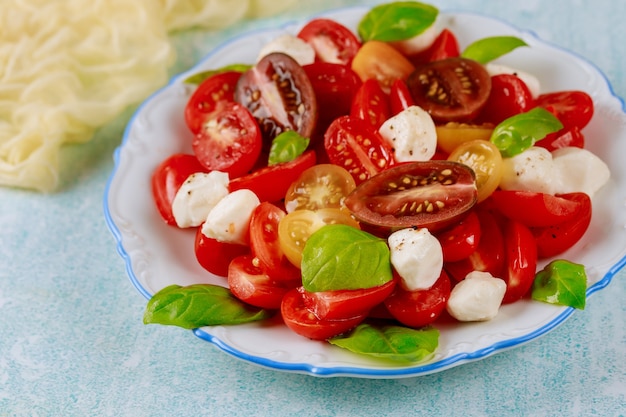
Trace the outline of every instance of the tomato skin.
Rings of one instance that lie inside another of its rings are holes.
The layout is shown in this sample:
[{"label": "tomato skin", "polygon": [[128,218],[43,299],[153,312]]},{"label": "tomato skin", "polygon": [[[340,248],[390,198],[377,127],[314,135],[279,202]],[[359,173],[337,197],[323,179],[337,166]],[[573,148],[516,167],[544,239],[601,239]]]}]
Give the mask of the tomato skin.
[{"label": "tomato skin", "polygon": [[356,219],[363,223],[391,230],[408,227],[424,227],[433,232],[449,226],[467,214],[477,201],[477,193],[473,171],[465,165],[449,161],[424,161],[399,164],[386,170],[359,185],[345,200],[346,207],[352,212]]},{"label": "tomato skin", "polygon": [[396,286],[393,293],[384,301],[384,304],[391,315],[397,320],[404,325],[413,328],[418,328],[426,326],[433,323],[441,314],[445,309],[447,301],[450,295],[452,286],[449,278],[446,272],[442,270],[440,277],[430,289],[424,290],[409,291],[404,289],[399,285]]},{"label": "tomato skin", "polygon": [[378,81],[383,91],[388,92],[394,80],[399,79],[406,79],[414,69],[413,64],[401,53],[388,43],[374,40],[371,40],[363,44],[353,59],[351,67],[360,77],[364,81],[368,79],[374,79]]},{"label": "tomato skin", "polygon": [[335,164],[317,164],[303,172],[291,185],[286,193],[284,202],[287,213],[302,209],[315,210],[326,208],[342,208],[344,199],[356,186],[354,179],[350,173],[345,169]]},{"label": "tomato skin", "polygon": [[294,288],[286,293],[283,298],[281,304],[281,314],[285,325],[297,334],[313,340],[326,340],[330,338],[346,332],[352,329],[362,322],[367,316],[367,314],[358,314],[353,317],[337,319],[319,319],[311,310],[306,307],[303,296],[298,288]]},{"label": "tomato skin", "polygon": [[504,165],[500,150],[492,142],[479,139],[462,143],[448,156],[448,160],[465,164],[473,170],[476,178],[477,196],[478,203],[486,200],[499,186],[504,170]]},{"label": "tomato skin", "polygon": [[517,221],[513,220],[507,220],[504,224],[504,241],[506,266],[504,275],[502,277],[505,281],[507,285],[503,300],[503,304],[511,303],[520,299],[528,293],[533,283],[537,267],[537,247],[533,235],[528,227]]},{"label": "tomato skin", "polygon": [[186,123],[190,131],[195,134],[200,132],[206,116],[212,113],[220,102],[225,101],[234,102],[234,95],[235,87],[242,73],[237,71],[228,71],[211,76],[203,81],[196,89],[188,101],[184,113]]},{"label": "tomato skin", "polygon": [[285,281],[278,282],[273,280],[261,267],[255,265],[255,259],[253,255],[243,255],[233,259],[228,268],[228,284],[233,295],[242,301],[254,306],[269,309],[279,309],[283,298],[286,293],[298,285],[298,281],[289,282]]},{"label": "tomato skin", "polygon": [[197,159],[195,155],[187,154],[174,154],[161,162],[153,172],[151,179],[151,186],[153,198],[160,215],[168,225],[177,226],[172,210],[172,204],[178,190],[187,178],[192,174],[199,172],[207,172],[207,170]]},{"label": "tomato skin", "polygon": [[539,259],[550,258],[560,254],[564,252],[570,248],[582,238],[588,228],[591,221],[592,211],[591,199],[586,193],[575,193],[563,194],[558,197],[576,202],[580,207],[576,215],[571,219],[562,223],[545,227],[530,228],[535,240],[537,247],[537,255]]},{"label": "tomato skin", "polygon": [[406,80],[415,103],[431,114],[435,122],[468,122],[476,117],[488,100],[491,89],[491,78],[483,66],[475,61],[458,57],[431,62],[417,67]]},{"label": "tomato skin", "polygon": [[316,159],[316,155],[314,151],[307,151],[292,161],[264,167],[258,169],[247,175],[233,179],[229,184],[229,189],[231,192],[239,189],[250,189],[258,196],[261,201],[275,202],[284,198],[287,191],[293,181],[305,170],[315,165]]},{"label": "tomato skin", "polygon": [[312,46],[316,53],[316,59],[319,61],[346,65],[350,65],[354,57],[361,46],[361,42],[351,30],[334,20],[322,18],[318,18],[310,21],[304,25],[296,36],[304,40]]},{"label": "tomato skin", "polygon": [[479,123],[491,123],[495,125],[512,116],[528,111],[534,107],[534,99],[527,85],[518,76],[511,74],[499,74],[491,77],[491,91],[489,97],[476,121]]},{"label": "tomato skin", "polygon": [[395,115],[415,104],[407,85],[405,81],[401,79],[396,79],[393,83],[390,90],[389,97],[391,116]]},{"label": "tomato skin", "polygon": [[542,139],[536,142],[535,146],[543,147],[544,148],[551,152],[557,149],[570,146],[581,148],[584,148],[585,144],[585,139],[583,134],[578,127],[575,126],[571,127],[566,127],[556,132],[547,135]]},{"label": "tomato skin", "polygon": [[377,129],[391,116],[391,110],[388,96],[382,89],[379,83],[374,79],[366,79],[357,91],[352,102],[350,116],[364,120]]},{"label": "tomato skin", "polygon": [[255,120],[246,108],[234,102],[222,102],[217,104],[213,112],[209,114],[205,114],[201,130],[196,135],[192,143],[194,153],[200,162],[209,170],[216,170],[228,173],[231,178],[235,178],[248,172],[255,164],[261,152],[262,146],[262,139],[260,130]]},{"label": "tomato skin", "polygon": [[468,215],[456,224],[449,228],[435,234],[442,246],[444,262],[452,262],[459,261],[471,255],[477,248],[481,238],[481,228],[478,216],[473,209]]},{"label": "tomato skin", "polygon": [[250,248],[246,245],[218,241],[218,240],[207,237],[201,231],[202,227],[197,227],[196,232],[194,246],[194,252],[197,260],[202,267],[213,274],[224,277],[228,277],[228,268],[231,261],[235,258],[250,252]]},{"label": "tomato skin", "polygon": [[425,50],[409,57],[410,61],[416,66],[424,63],[442,60],[444,59],[458,57],[460,56],[460,50],[457,38],[452,31],[446,28],[442,30],[434,41],[432,45]]},{"label": "tomato skin", "polygon": [[394,164],[393,150],[373,126],[364,120],[349,116],[342,116],[331,123],[324,136],[324,147],[331,163],[341,166],[350,172],[357,184],[361,183]]},{"label": "tomato skin", "polygon": [[548,194],[527,191],[495,190],[490,197],[490,204],[506,217],[520,222],[529,227],[545,227],[560,224],[571,220],[577,215],[582,205],[576,201],[571,200]]},{"label": "tomato skin", "polygon": [[594,113],[594,107],[593,100],[586,92],[575,90],[570,90],[566,91],[561,91],[542,94],[536,99],[536,105],[544,108],[550,111],[561,121],[565,128],[569,128],[576,127],[581,130],[589,123]]}]

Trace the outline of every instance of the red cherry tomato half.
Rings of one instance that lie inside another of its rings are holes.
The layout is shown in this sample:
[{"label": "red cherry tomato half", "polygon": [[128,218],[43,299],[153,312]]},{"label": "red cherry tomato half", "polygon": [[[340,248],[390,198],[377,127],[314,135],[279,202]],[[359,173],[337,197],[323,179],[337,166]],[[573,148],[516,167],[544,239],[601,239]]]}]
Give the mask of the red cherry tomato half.
[{"label": "red cherry tomato half", "polygon": [[450,225],[467,214],[477,201],[477,192],[473,171],[464,164],[448,161],[427,161],[423,162],[411,162],[395,166],[384,171],[359,185],[345,200],[345,205],[359,221],[375,226],[394,229],[409,227],[425,227],[433,231],[440,230]]},{"label": "red cherry tomato half", "polygon": [[278,282],[273,280],[270,276],[265,273],[263,269],[255,265],[255,259],[253,255],[242,255],[234,259],[230,264],[228,270],[228,284],[233,295],[242,301],[254,306],[269,309],[279,309],[283,298],[286,293],[297,285],[298,281],[293,282],[290,287],[289,282]]},{"label": "red cherry tomato half", "polygon": [[425,50],[409,57],[409,58],[416,66],[424,63],[442,60],[449,58],[460,57],[460,50],[457,38],[456,37],[453,32],[448,29],[443,29],[437,37],[431,46],[430,46]]},{"label": "red cherry tomato half", "polygon": [[542,139],[538,141],[535,145],[546,149],[551,152],[556,149],[571,146],[573,147],[584,148],[585,144],[585,139],[583,134],[578,127],[574,126],[572,127],[566,127],[556,132],[547,135]]},{"label": "red cherry tomato half", "polygon": [[201,227],[197,227],[194,245],[195,255],[197,260],[202,267],[213,274],[224,277],[228,277],[228,268],[231,261],[235,258],[250,252],[250,248],[246,245],[225,242],[221,242],[215,239],[205,236],[201,231]]},{"label": "red cherry tomato half", "polygon": [[185,120],[187,125],[192,133],[196,134],[201,131],[207,115],[211,114],[216,108],[218,103],[225,101],[234,101],[234,95],[235,87],[241,75],[241,72],[235,71],[227,71],[212,76],[203,81],[196,89],[190,98],[185,108]]},{"label": "red cherry tomato half", "polygon": [[350,65],[354,57],[361,46],[361,42],[351,30],[334,20],[322,18],[318,18],[310,21],[300,30],[297,36],[305,41],[312,46],[316,54],[316,59],[320,61],[346,65]]},{"label": "red cherry tomato half", "polygon": [[194,153],[200,162],[209,170],[227,172],[232,179],[245,174],[254,166],[261,152],[262,144],[262,137],[257,123],[248,110],[239,104],[232,102],[220,102],[212,113],[204,115],[204,119],[201,130],[196,135],[192,143]]},{"label": "red cherry tomato half", "polygon": [[358,184],[384,170],[393,164],[393,152],[391,148],[374,127],[364,120],[349,116],[342,116],[331,123],[324,136],[324,146],[330,162],[343,167],[350,173]]},{"label": "red cherry tomato half", "polygon": [[326,340],[330,338],[346,332],[352,329],[362,322],[367,316],[367,314],[359,314],[352,317],[333,320],[329,319],[320,319],[310,310],[306,306],[299,288],[295,288],[287,292],[282,299],[281,308],[281,314],[286,325],[289,328],[297,334],[315,340]]},{"label": "red cherry tomato half", "polygon": [[235,94],[235,100],[245,106],[258,121],[265,142],[268,147],[273,138],[287,130],[292,130],[307,138],[311,137],[317,120],[317,105],[315,91],[304,69],[292,58],[285,54],[276,52],[266,55],[255,66],[243,73],[237,84]]},{"label": "red cherry tomato half", "polygon": [[537,249],[533,235],[528,227],[517,221],[513,220],[507,220],[504,224],[503,234],[504,236],[505,258],[506,266],[504,275],[502,277],[505,281],[507,286],[502,303],[510,303],[518,300],[525,296],[532,286],[537,268]]},{"label": "red cherry tomato half", "polygon": [[497,125],[506,119],[513,116],[530,110],[534,105],[534,99],[527,85],[518,76],[511,74],[499,74],[491,77],[491,91],[489,97],[476,121],[478,123],[489,123]]},{"label": "red cherry tomato half", "polygon": [[441,314],[445,308],[450,295],[452,286],[449,278],[445,271],[442,271],[440,277],[430,289],[426,290],[407,291],[398,284],[394,291],[384,302],[387,309],[394,318],[406,326],[414,328],[418,328],[426,326],[434,322]]},{"label": "red cherry tomato half", "polygon": [[569,221],[577,215],[582,205],[576,201],[549,194],[525,191],[501,190],[495,190],[490,197],[490,204],[494,207],[507,218],[519,221],[529,227],[544,227],[558,224]]},{"label": "red cherry tomato half", "polygon": [[229,184],[229,189],[231,192],[239,189],[249,189],[253,191],[261,201],[275,202],[284,198],[286,193],[293,181],[297,179],[303,171],[315,165],[316,159],[316,155],[314,151],[308,151],[291,161],[260,168],[250,174],[231,180]]},{"label": "red cherry tomato half", "polygon": [[162,162],[154,171],[151,178],[151,182],[152,194],[157,208],[161,216],[167,224],[177,226],[172,211],[172,203],[180,187],[190,175],[199,172],[207,172],[207,170],[198,160],[194,155],[186,154],[174,154]]},{"label": "red cherry tomato half", "polygon": [[389,98],[383,90],[377,80],[371,78],[364,81],[354,96],[351,108],[350,116],[364,120],[377,129],[390,117],[391,113]]},{"label": "red cherry tomato half", "polygon": [[400,79],[396,79],[393,83],[390,90],[389,97],[391,116],[395,115],[415,104],[415,103],[407,86],[405,81]]},{"label": "red cherry tomato half", "polygon": [[431,114],[435,121],[447,122],[452,121],[465,122],[470,121],[477,116],[487,101],[491,90],[491,78],[483,66],[476,61],[460,58],[450,58],[425,64],[417,67],[406,81],[415,103]]},{"label": "red cherry tomato half", "polygon": [[364,289],[312,292],[306,291],[303,287],[300,291],[304,300],[304,305],[320,319],[335,319],[348,318],[367,313],[373,308],[384,301],[392,292],[396,284],[396,280],[392,280],[382,285]]},{"label": "red cherry tomato half", "polygon": [[277,281],[292,281],[300,278],[300,270],[291,263],[286,257],[280,245],[278,232],[279,228],[279,222],[286,214],[282,209],[269,202],[262,202],[252,213],[250,220],[250,245],[252,252],[258,259],[261,266],[267,275]]},{"label": "red cherry tomato half", "polygon": [[592,98],[586,92],[575,90],[570,91],[561,91],[548,93],[540,95],[536,100],[536,105],[544,108],[552,112],[562,123],[566,128],[576,127],[581,130],[588,124],[592,117],[594,112],[594,106]]},{"label": "red cherry tomato half", "polygon": [[441,244],[443,253],[444,262],[452,262],[459,261],[470,256],[477,249],[481,236],[481,228],[478,216],[474,211],[470,211],[467,216],[451,227],[440,232],[435,235]]},{"label": "red cherry tomato half", "polygon": [[590,197],[584,193],[570,193],[561,195],[558,197],[575,202],[580,206],[576,216],[567,221],[554,225],[541,228],[530,228],[531,231],[534,236],[537,247],[537,253],[539,258],[549,258],[561,254],[570,248],[582,238],[588,228],[591,221],[592,211],[592,206]]}]

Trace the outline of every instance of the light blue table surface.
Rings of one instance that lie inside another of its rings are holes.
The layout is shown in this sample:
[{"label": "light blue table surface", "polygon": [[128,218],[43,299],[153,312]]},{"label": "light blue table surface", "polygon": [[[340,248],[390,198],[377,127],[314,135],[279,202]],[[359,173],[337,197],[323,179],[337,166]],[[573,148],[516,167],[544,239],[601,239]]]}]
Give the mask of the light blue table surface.
[{"label": "light blue table surface", "polygon": [[[132,287],[103,216],[103,192],[113,167],[112,154],[132,113],[133,108],[99,131],[88,145],[68,147],[64,153],[63,188],[49,196],[24,190],[0,189],[0,416],[307,416],[408,415],[441,416],[626,416],[626,277],[622,271],[607,288],[591,296],[585,311],[576,313],[559,328],[532,342],[476,362],[426,376],[395,380],[321,378],[269,370],[235,359],[180,328],[142,325],[145,299]],[[504,0],[447,0],[435,2],[442,10],[466,10],[493,15],[593,61],[607,76],[619,96],[626,97],[626,3],[621,0]],[[250,29],[269,26],[331,7],[366,1],[306,1],[282,17],[243,23],[219,33],[189,32],[175,35],[179,59],[171,74],[185,70],[221,41]]]}]

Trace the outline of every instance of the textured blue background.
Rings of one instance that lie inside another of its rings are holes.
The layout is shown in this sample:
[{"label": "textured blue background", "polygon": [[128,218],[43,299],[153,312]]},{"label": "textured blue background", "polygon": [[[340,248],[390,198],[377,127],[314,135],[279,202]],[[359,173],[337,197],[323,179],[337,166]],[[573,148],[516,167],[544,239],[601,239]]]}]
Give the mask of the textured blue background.
[{"label": "textured blue background", "polygon": [[[131,110],[103,128],[89,145],[67,147],[63,157],[70,169],[63,172],[63,190],[49,195],[0,188],[0,416],[277,416],[427,415],[432,416],[622,416],[626,415],[626,276],[621,272],[606,289],[592,296],[585,311],[574,314],[564,325],[538,340],[487,359],[428,376],[401,380],[325,379],[268,370],[234,359],[179,328],[143,325],[141,319],[146,300],[131,286],[102,214],[103,191],[113,166],[111,154],[119,143]],[[593,61],[607,75],[618,95],[626,98],[626,24],[626,2],[619,0],[589,2],[585,0],[527,0],[523,1],[449,0],[431,2],[444,10],[469,10],[496,16]],[[179,59],[171,74],[186,69],[226,38],[253,28],[266,27],[330,7],[372,2],[315,0],[300,2],[297,10],[270,20],[246,22],[219,33],[187,32],[175,36]]]}]

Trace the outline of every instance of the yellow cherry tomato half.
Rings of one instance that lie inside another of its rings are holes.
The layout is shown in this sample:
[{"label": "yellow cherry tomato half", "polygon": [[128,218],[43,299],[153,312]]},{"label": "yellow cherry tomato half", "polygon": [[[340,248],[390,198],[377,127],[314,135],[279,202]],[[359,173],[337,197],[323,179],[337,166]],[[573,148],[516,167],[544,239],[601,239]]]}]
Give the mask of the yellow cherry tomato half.
[{"label": "yellow cherry tomato half", "polygon": [[480,125],[454,122],[448,122],[447,124],[436,126],[437,140],[438,147],[447,154],[451,153],[461,144],[475,140],[483,140],[488,141],[490,138],[494,128],[494,126],[490,124],[482,124]]},{"label": "yellow cherry tomato half", "polygon": [[372,40],[363,44],[353,59],[351,67],[358,74],[362,81],[369,79],[377,79],[384,92],[389,92],[392,84],[397,79],[405,80],[413,72],[415,68],[412,63],[397,50],[389,44],[384,42]]},{"label": "yellow cherry tomato half", "polygon": [[448,160],[462,163],[473,169],[476,175],[476,184],[478,192],[478,202],[484,201],[498,187],[503,174],[503,163],[501,154],[497,147],[489,141],[481,139],[463,143],[460,145],[449,155]]},{"label": "yellow cherry tomato half", "polygon": [[301,209],[316,210],[324,208],[338,208],[342,207],[344,198],[356,187],[355,181],[350,173],[344,168],[340,166],[332,164],[319,164],[306,169],[292,184],[288,190],[285,197],[285,208],[288,213]]},{"label": "yellow cherry tomato half", "polygon": [[356,228],[360,228],[359,224],[346,209],[332,208],[324,208],[317,210],[300,209],[289,213],[279,221],[278,234],[280,247],[287,258],[292,264],[300,268],[302,257],[302,252],[307,241],[310,235],[325,225],[330,224],[345,224]]}]

